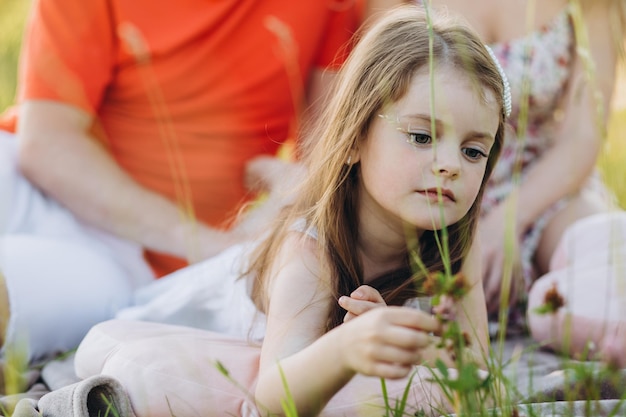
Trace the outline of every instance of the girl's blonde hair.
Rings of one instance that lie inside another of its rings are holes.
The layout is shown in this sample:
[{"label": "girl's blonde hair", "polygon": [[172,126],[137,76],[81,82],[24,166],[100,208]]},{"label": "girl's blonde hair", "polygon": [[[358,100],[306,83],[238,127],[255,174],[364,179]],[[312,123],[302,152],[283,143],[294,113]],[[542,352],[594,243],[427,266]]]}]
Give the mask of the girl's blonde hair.
[{"label": "girl's blonde hair", "polygon": [[[305,221],[307,226],[317,232],[322,268],[336,298],[349,294],[364,282],[356,244],[359,240],[357,203],[359,199],[358,179],[360,174],[360,164],[347,164],[352,152],[360,147],[366,138],[373,119],[388,105],[396,102],[406,94],[416,72],[427,70],[429,62],[429,22],[423,9],[416,6],[402,6],[389,12],[370,27],[358,42],[342,69],[332,98],[316,129],[307,136],[312,139],[303,156],[309,171],[307,177],[299,189],[295,203],[288,207],[269,237],[261,245],[252,260],[250,271],[257,279],[252,297],[258,305],[265,306],[264,286],[274,259],[289,232],[297,221]],[[485,90],[493,92],[501,110],[496,139],[489,156],[479,195],[467,214],[458,222],[448,227],[452,271],[457,272],[470,247],[479,213],[481,199],[486,182],[495,164],[502,145],[505,118],[503,107],[503,79],[485,47],[476,34],[466,26],[441,16],[432,16],[432,58],[438,66],[448,65],[463,71],[476,82],[476,93],[483,95]],[[407,246],[406,269],[394,271],[370,284],[379,289],[388,304],[401,304],[408,298],[416,295],[415,276],[423,273],[410,269],[410,253],[415,250],[429,271],[444,271],[444,262],[435,242],[435,232],[425,231],[417,241],[415,231],[407,231],[409,243],[412,235],[417,244]],[[344,312],[335,302],[327,324],[327,330],[341,324]]]}]

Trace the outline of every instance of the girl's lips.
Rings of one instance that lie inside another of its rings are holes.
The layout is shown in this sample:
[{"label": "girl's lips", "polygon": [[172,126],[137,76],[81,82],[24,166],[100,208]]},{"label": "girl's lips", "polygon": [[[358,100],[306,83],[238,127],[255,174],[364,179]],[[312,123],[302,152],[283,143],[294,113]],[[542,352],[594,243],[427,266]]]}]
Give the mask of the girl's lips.
[{"label": "girl's lips", "polygon": [[[439,201],[439,194],[436,188],[431,188],[424,190],[418,190],[417,192],[422,195],[428,198],[432,201],[437,202]],[[441,189],[441,193],[442,201],[447,201],[454,202],[455,198],[454,194],[451,190],[445,189]]]}]

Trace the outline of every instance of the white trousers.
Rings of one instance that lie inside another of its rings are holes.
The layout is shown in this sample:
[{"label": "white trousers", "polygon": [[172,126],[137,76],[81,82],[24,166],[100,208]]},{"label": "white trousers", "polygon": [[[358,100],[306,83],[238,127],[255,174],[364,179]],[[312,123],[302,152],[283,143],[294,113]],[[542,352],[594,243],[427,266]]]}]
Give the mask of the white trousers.
[{"label": "white trousers", "polygon": [[119,239],[83,224],[66,209],[45,195],[19,173],[16,163],[17,138],[6,132],[0,131],[0,271],[4,278],[9,299],[10,317],[2,353],[9,349],[19,349],[31,361],[76,347],[90,328],[95,324],[113,317],[117,310],[129,305],[133,290],[152,281],[153,274],[143,258],[141,248],[134,244]]}]

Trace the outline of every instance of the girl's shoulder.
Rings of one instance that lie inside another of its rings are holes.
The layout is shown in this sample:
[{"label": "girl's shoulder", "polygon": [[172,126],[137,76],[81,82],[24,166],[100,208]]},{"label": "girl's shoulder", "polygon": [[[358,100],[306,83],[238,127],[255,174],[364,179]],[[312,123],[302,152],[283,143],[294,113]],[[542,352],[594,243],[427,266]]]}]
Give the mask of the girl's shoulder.
[{"label": "girl's shoulder", "polygon": [[280,246],[272,263],[269,286],[270,292],[271,293],[276,282],[286,278],[291,281],[314,280],[318,280],[320,276],[321,266],[321,249],[318,241],[316,232],[305,227],[305,223],[295,225],[290,228]]},{"label": "girl's shoulder", "polygon": [[300,231],[292,230],[287,233],[272,263],[266,287],[269,310],[283,314],[295,314],[311,304],[330,299],[330,286],[328,280],[328,274],[324,273],[322,250],[317,240],[307,233]]},{"label": "girl's shoulder", "polygon": [[312,226],[308,225],[306,219],[300,218],[293,223],[289,229],[291,231],[299,233],[307,236],[315,240],[318,240],[318,232],[316,228]]}]

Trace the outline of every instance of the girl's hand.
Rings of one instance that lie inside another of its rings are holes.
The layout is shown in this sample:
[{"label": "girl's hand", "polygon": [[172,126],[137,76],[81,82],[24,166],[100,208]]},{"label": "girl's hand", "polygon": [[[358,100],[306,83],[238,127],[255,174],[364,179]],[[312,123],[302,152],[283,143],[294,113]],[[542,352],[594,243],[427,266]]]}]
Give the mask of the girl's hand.
[{"label": "girl's hand", "polygon": [[435,306],[433,306],[432,310],[435,315],[439,317],[444,321],[447,322],[456,320],[457,314],[457,306],[455,302],[451,297],[447,295],[441,296],[439,304]]},{"label": "girl's hand", "polygon": [[345,296],[340,297],[338,301],[339,305],[347,311],[346,315],[344,317],[344,323],[368,311],[378,307],[385,307],[386,304],[383,298],[377,290],[367,285],[362,285],[352,292],[349,297]]},{"label": "girl's hand", "polygon": [[434,342],[429,333],[436,331],[440,325],[437,319],[426,313],[415,309],[404,307],[389,307],[387,308],[375,308],[338,327],[334,331],[341,332],[339,338],[341,357],[344,366],[351,371],[370,376],[385,378],[401,378],[407,376],[412,370],[413,366],[423,362],[422,352]]}]

